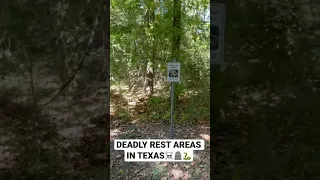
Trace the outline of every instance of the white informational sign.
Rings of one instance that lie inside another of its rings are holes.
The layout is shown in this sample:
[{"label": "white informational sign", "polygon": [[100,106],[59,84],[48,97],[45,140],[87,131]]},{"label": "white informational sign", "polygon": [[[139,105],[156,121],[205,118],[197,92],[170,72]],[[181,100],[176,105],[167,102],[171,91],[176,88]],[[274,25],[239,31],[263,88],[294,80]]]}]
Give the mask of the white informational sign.
[{"label": "white informational sign", "polygon": [[169,83],[170,82],[180,82],[180,63],[173,62],[169,62],[171,63],[168,63],[168,72],[167,74]]},{"label": "white informational sign", "polygon": [[192,162],[193,158],[194,150],[205,150],[205,141],[202,139],[118,139],[114,141],[114,150],[124,150],[124,160],[127,162],[165,162],[163,161],[170,162]]},{"label": "white informational sign", "polygon": [[211,12],[210,19],[210,43],[211,41],[210,48],[210,63],[213,64],[223,64],[224,45],[224,41],[225,21],[225,6],[224,4],[216,3],[210,3],[211,9],[210,7]]}]

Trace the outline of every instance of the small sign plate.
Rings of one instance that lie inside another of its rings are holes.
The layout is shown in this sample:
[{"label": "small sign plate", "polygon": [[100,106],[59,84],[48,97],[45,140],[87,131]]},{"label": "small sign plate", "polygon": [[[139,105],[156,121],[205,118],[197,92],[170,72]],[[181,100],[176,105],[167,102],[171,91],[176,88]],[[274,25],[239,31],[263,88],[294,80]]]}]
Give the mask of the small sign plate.
[{"label": "small sign plate", "polygon": [[169,83],[170,82],[180,82],[180,63],[172,62],[170,63],[168,63],[168,72],[167,74]]},{"label": "small sign plate", "polygon": [[223,4],[215,3],[211,3],[211,7],[210,12],[211,10],[210,19],[211,17],[210,24],[210,42],[211,40],[210,47],[210,60],[211,64],[223,64],[224,59],[223,54],[224,56],[224,46],[225,16],[225,5]]}]

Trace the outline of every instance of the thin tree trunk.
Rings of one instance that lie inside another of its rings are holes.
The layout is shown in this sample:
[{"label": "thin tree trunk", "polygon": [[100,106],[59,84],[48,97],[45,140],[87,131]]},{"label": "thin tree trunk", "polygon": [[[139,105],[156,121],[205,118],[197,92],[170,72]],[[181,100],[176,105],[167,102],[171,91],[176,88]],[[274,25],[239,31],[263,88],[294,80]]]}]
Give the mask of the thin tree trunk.
[{"label": "thin tree trunk", "polygon": [[41,103],[40,102],[41,107],[45,107],[46,106],[58,97],[68,86],[75,78],[76,75],[82,70],[85,59],[85,57],[83,57],[78,66],[71,76],[58,88],[50,98]]},{"label": "thin tree trunk", "polygon": [[60,64],[61,68],[59,70],[59,74],[60,80],[61,82],[65,82],[65,80],[66,80],[68,76],[68,72],[69,70],[67,64],[67,53],[68,55],[65,44],[64,43],[62,39],[61,41],[61,49],[62,55]]},{"label": "thin tree trunk", "polygon": [[28,60],[29,64],[29,82],[31,90],[31,94],[33,107],[36,115],[38,118],[38,112],[39,114],[38,109],[37,100],[35,87],[34,80],[34,75],[33,64],[31,60]]},{"label": "thin tree trunk", "polygon": [[180,44],[180,40],[181,22],[181,1],[179,0],[174,0],[173,13],[173,34],[172,51],[172,58],[178,59],[179,58]]},{"label": "thin tree trunk", "polygon": [[[102,23],[101,23],[104,34],[103,35],[103,46],[105,63],[105,67],[107,75],[106,81],[107,91],[105,102],[106,110],[107,114],[106,119],[105,119],[107,123],[105,128],[108,133],[110,126],[110,100],[110,22],[109,24],[110,18],[110,1],[105,1],[103,4],[103,8]],[[110,149],[109,147],[110,143],[106,142],[107,146],[106,151],[107,163],[110,159]],[[107,174],[109,174],[109,168],[105,168],[107,169]]]},{"label": "thin tree trunk", "polygon": [[31,119],[34,121],[34,126],[29,127],[27,128],[31,128],[31,135],[33,139],[35,139],[36,146],[38,149],[38,150],[42,149],[40,147],[41,142],[40,133],[39,123],[40,125],[39,118],[39,113],[38,102],[37,98],[35,85],[34,78],[34,65],[32,61],[27,55],[25,52],[25,56],[28,62],[28,69],[29,79],[30,91],[31,89],[30,95],[32,99],[32,104],[33,108],[31,109],[35,112],[31,112],[33,116],[31,116],[35,119]]},{"label": "thin tree trunk", "polygon": [[152,60],[152,69],[153,73],[152,71],[153,74],[151,78],[151,94],[154,94],[154,90],[155,82],[154,84],[155,80],[155,60],[156,52],[155,43],[153,39],[153,45]]}]

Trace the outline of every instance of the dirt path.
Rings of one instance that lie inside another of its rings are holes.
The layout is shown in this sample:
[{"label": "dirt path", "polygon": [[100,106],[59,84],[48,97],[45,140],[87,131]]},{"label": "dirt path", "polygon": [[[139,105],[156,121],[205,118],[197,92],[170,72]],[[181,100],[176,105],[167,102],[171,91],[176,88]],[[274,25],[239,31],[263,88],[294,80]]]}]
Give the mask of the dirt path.
[{"label": "dirt path", "polygon": [[158,123],[140,124],[138,123],[129,125],[110,128],[110,138],[111,142],[110,151],[111,155],[110,159],[111,163],[111,180],[136,179],[150,179],[154,180],[161,179],[161,180],[168,179],[172,180],[179,179],[186,179],[191,180],[193,179],[202,180],[210,179],[209,175],[210,173],[210,150],[209,141],[210,137],[209,134],[210,128],[203,126],[175,126],[175,137],[179,139],[206,139],[206,147],[204,151],[194,151],[194,161],[191,163],[187,163],[149,162],[144,163],[138,162],[124,162],[124,155],[123,151],[114,151],[113,144],[114,139],[155,139],[167,139],[169,136],[169,126]]}]

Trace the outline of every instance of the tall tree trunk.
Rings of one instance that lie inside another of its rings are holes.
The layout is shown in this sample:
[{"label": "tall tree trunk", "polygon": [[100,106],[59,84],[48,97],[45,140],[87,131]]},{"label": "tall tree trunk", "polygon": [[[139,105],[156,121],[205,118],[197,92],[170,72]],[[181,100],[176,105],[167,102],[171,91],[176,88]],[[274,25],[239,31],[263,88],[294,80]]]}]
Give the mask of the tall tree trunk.
[{"label": "tall tree trunk", "polygon": [[178,59],[179,58],[180,44],[180,40],[181,22],[181,1],[179,0],[174,0],[173,13],[173,34],[172,51],[172,58]]},{"label": "tall tree trunk", "polygon": [[146,70],[146,74],[145,87],[146,89],[145,90],[149,89],[148,90],[148,94],[151,95],[154,93],[153,90],[153,76],[154,78],[153,66],[151,62],[148,62]]},{"label": "tall tree trunk", "polygon": [[[106,82],[106,86],[107,92],[104,106],[106,106],[106,110],[107,114],[105,121],[107,122],[106,125],[105,129],[109,130],[110,126],[110,78],[110,22],[110,1],[105,1],[103,4],[103,8],[102,23],[101,23],[104,34],[103,35],[103,45],[105,65],[105,72],[107,75],[107,77],[105,81]],[[110,159],[110,151],[109,144],[111,144],[107,142],[106,154],[107,160],[106,158],[107,163]],[[109,174],[109,168],[105,168],[107,169],[107,174]]]},{"label": "tall tree trunk", "polygon": [[[110,76],[110,34],[110,24],[108,21],[110,17],[109,10],[109,4],[110,6],[109,1],[106,6],[105,8],[104,6],[103,12],[101,25],[103,30],[102,33],[103,31],[103,58],[105,62],[104,65],[104,71],[102,72],[106,73],[106,77],[108,77],[104,80],[106,80],[107,89],[111,88],[110,87],[110,80],[109,82]],[[107,98],[109,95],[110,94],[107,94]],[[107,104],[109,104],[108,102]]]},{"label": "tall tree trunk", "polygon": [[[155,40],[156,36],[152,36],[152,55],[151,64],[150,68],[152,69],[151,84],[151,95],[155,94],[154,93],[155,79],[155,66],[156,50],[156,44]],[[154,10],[152,8],[151,15],[151,23],[154,22],[155,14]]]},{"label": "tall tree trunk", "polygon": [[151,65],[153,76],[152,74],[151,81],[151,94],[154,94],[155,78],[155,64],[156,50],[156,46],[154,41],[155,41],[153,38],[153,45],[152,60],[152,65]]},{"label": "tall tree trunk", "polygon": [[[148,42],[151,43],[152,43],[151,58],[147,55],[151,55],[149,53],[145,56],[149,57],[146,59],[146,63],[147,65],[145,69],[146,69],[144,84],[144,91],[151,95],[154,93],[154,71],[153,64],[155,56],[154,47],[154,39],[152,39]],[[148,9],[145,15],[145,23],[148,28],[150,28],[150,24],[154,21],[154,11],[153,7],[149,6],[148,5]],[[146,32],[145,34],[147,34]]]}]

